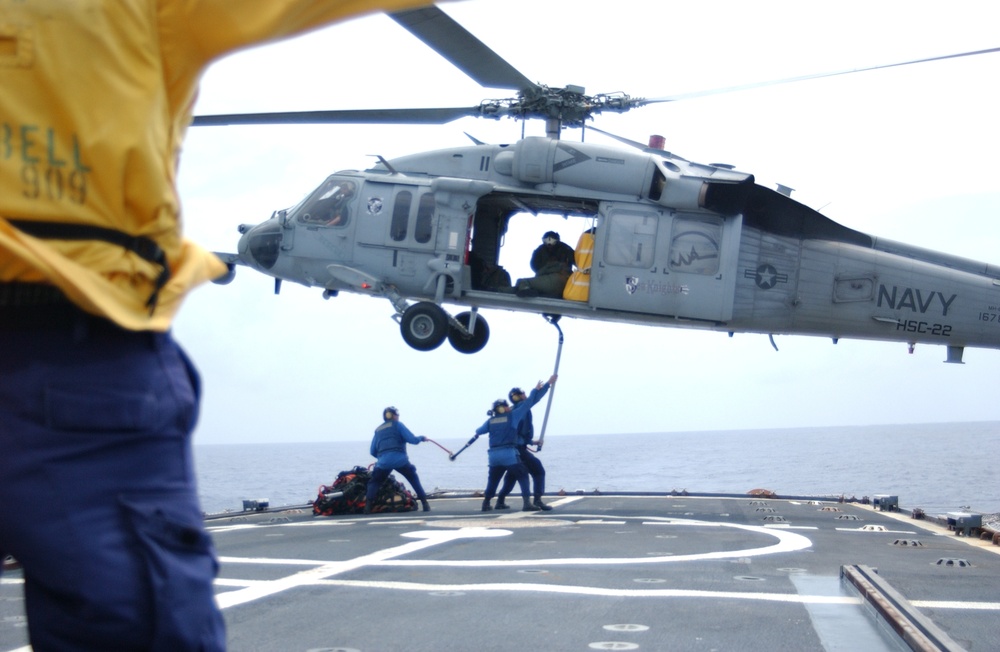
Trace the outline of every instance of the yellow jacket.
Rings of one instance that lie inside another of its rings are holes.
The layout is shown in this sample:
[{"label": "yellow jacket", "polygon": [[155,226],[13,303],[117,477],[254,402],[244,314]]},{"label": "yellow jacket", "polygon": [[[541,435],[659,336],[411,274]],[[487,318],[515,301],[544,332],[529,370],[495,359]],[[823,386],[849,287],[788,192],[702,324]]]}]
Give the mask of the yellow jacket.
[{"label": "yellow jacket", "polygon": [[[211,61],[242,47],[295,35],[360,13],[428,4],[428,0],[71,0],[0,0],[0,281],[43,282],[58,286],[78,307],[134,330],[167,330],[186,293],[200,283],[223,274],[225,267],[213,254],[182,238],[176,178],[179,151],[190,118],[200,76]],[[70,223],[148,238],[165,253],[170,275],[151,314],[147,305],[163,268],[122,246],[97,239],[37,238],[27,234],[36,223]]]}]

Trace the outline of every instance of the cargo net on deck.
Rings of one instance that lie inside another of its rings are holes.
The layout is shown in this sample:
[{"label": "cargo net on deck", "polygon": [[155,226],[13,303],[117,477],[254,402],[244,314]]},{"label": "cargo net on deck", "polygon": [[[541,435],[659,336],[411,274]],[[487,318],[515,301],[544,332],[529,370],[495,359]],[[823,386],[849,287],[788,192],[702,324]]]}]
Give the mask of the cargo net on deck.
[{"label": "cargo net on deck", "polygon": [[[366,467],[357,466],[352,469],[340,472],[332,485],[320,485],[316,499],[313,503],[313,514],[325,516],[344,514],[363,514],[365,507],[367,486],[372,474]],[[371,507],[371,513],[412,511],[416,509],[415,497],[391,473],[383,482]]]}]

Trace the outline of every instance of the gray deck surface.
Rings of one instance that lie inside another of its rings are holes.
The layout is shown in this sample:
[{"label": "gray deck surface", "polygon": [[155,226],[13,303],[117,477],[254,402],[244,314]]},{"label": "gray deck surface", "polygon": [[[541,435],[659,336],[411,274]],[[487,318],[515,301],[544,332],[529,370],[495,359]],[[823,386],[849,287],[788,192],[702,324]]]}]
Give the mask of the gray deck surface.
[{"label": "gray deck surface", "polygon": [[[1000,639],[1000,548],[899,513],[878,512],[873,507],[811,500],[657,495],[574,495],[545,498],[556,509],[545,513],[479,512],[481,498],[432,498],[432,511],[358,516],[314,517],[309,509],[238,514],[207,521],[222,561],[217,593],[227,621],[230,651],[322,651],[655,650],[659,651],[908,650],[888,632],[892,628],[840,577],[842,565],[867,565],[964,650],[997,650]],[[18,570],[5,574],[0,590],[0,650],[16,650],[27,643]]]}]

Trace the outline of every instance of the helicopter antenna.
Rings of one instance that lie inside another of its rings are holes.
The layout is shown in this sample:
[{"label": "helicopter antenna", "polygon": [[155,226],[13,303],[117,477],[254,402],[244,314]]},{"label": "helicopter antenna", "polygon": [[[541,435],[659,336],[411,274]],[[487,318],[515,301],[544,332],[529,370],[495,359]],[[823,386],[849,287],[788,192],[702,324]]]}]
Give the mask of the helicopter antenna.
[{"label": "helicopter antenna", "polygon": [[375,157],[388,169],[391,174],[398,174],[398,171],[381,155],[370,155]]}]

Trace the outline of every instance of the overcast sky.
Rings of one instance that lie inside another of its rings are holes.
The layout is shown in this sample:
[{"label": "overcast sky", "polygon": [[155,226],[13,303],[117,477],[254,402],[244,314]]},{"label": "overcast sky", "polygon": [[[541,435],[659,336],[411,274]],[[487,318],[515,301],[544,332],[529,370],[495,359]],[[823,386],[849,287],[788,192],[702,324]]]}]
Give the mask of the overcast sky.
[{"label": "overcast sky", "polygon": [[[792,197],[861,232],[1000,264],[1000,98],[996,92],[1000,53],[687,100],[597,118],[595,126],[636,141],[662,133],[668,150],[692,161],[730,164],[770,186],[777,182],[796,189]],[[206,285],[189,297],[174,330],[204,376],[204,403],[196,443],[221,443],[369,439],[385,405],[396,405],[410,430],[436,439],[467,438],[484,419],[490,403],[514,385],[530,386],[554,371],[558,332],[540,316],[484,309],[492,334],[486,349],[470,357],[446,345],[433,352],[415,352],[402,341],[389,301],[345,294],[325,302],[320,291],[287,283],[276,297],[271,279],[244,267],[229,286]],[[988,420],[1000,419],[995,390],[1000,352],[967,349],[964,365],[944,365],[944,347],[920,345],[911,356],[903,344],[776,336],[777,352],[764,335],[735,335],[562,319],[565,342],[546,436]],[[1000,3],[983,2],[785,2],[633,0],[592,4],[560,0],[470,0],[442,5],[446,11],[529,78],[550,85],[582,84],[589,93],[622,91],[633,96],[654,97],[1000,46]],[[196,128],[189,131],[180,174],[186,234],[215,251],[235,251],[239,223],[256,223],[295,203],[335,170],[368,168],[375,159],[470,144],[463,131],[487,142],[514,142],[521,136],[522,122],[464,119],[441,126],[276,126]],[[385,16],[373,15],[290,41],[236,54],[214,65],[205,78],[196,113],[353,108],[469,106],[510,93],[482,88]],[[503,262],[514,277],[530,275],[526,261],[544,231],[555,227],[571,245],[580,229],[570,222],[522,218],[508,235]],[[542,124],[528,123],[527,135],[542,135]],[[611,142],[591,131],[587,140]],[[536,407],[536,431],[545,411]]]}]

